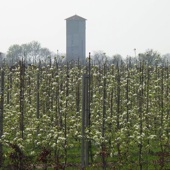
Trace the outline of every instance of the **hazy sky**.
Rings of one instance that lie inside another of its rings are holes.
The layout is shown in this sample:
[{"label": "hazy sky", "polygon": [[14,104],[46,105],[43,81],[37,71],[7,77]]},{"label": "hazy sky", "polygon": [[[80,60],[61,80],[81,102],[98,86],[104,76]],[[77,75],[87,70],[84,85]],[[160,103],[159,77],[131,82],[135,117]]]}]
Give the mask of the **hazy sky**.
[{"label": "hazy sky", "polygon": [[66,23],[65,19],[76,14],[87,19],[86,24],[86,52],[102,51],[111,56],[115,54],[121,54],[124,58],[128,55],[134,56],[134,47],[137,53],[144,52],[148,49],[153,49],[163,54],[170,53],[170,0],[0,0],[0,52],[7,52],[10,45],[27,43],[34,40],[39,41],[43,47],[46,47],[55,52],[65,53],[66,49]]}]

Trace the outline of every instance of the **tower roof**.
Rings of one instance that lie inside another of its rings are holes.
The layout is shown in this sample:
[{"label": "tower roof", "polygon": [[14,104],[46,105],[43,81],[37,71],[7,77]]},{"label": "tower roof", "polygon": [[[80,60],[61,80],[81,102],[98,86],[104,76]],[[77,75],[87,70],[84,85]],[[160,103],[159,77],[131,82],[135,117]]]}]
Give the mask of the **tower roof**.
[{"label": "tower roof", "polygon": [[86,20],[86,19],[77,15],[73,15],[75,16],[72,16],[68,18],[64,19],[67,20]]}]

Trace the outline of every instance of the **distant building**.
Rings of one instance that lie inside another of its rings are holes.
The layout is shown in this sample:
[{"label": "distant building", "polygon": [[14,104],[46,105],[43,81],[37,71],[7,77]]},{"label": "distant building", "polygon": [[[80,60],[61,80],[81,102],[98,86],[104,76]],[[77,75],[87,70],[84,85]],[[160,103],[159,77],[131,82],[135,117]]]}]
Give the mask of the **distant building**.
[{"label": "distant building", "polygon": [[83,18],[77,15],[75,15],[66,19],[66,57],[67,61],[75,60],[79,60],[78,59],[83,62],[85,61],[86,53],[86,19]]}]

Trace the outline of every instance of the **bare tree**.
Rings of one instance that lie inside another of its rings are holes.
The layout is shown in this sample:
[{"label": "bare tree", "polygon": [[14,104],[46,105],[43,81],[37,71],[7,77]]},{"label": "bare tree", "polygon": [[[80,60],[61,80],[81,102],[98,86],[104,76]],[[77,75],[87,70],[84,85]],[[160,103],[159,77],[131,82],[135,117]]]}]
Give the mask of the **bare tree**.
[{"label": "bare tree", "polygon": [[35,63],[40,60],[47,60],[50,55],[51,57],[52,53],[48,48],[42,48],[40,43],[36,41],[32,41],[32,42],[20,45],[15,44],[15,45],[10,46],[7,53],[6,58],[8,62],[8,63],[13,64],[18,61],[18,60],[23,59],[26,61],[32,62]]},{"label": "bare tree", "polygon": [[112,63],[116,65],[121,65],[123,62],[122,56],[120,54],[116,54],[113,56]]},{"label": "bare tree", "polygon": [[107,57],[105,53],[101,51],[98,51],[97,53],[96,51],[92,57],[92,61],[93,60],[95,64],[99,64],[100,65],[106,62],[108,58]]},{"label": "bare tree", "polygon": [[8,63],[11,65],[12,65],[17,61],[20,59],[21,59],[22,55],[22,49],[20,45],[15,44],[15,45],[10,46],[7,52],[6,58]]},{"label": "bare tree", "polygon": [[156,51],[152,50],[153,49],[149,49],[144,53],[140,53],[138,56],[138,60],[144,62],[149,65],[152,65],[161,63],[162,61],[161,55]]}]

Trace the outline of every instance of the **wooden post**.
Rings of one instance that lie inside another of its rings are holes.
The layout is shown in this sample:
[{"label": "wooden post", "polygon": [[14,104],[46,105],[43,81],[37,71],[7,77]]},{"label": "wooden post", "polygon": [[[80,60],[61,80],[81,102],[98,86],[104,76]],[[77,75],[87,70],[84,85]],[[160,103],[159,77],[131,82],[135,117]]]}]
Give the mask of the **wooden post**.
[{"label": "wooden post", "polygon": [[[138,101],[139,107],[138,111],[139,113],[139,117],[140,123],[139,121],[140,131],[140,136],[142,135],[143,131],[143,90],[144,74],[144,63],[142,62],[140,62],[140,72],[141,74],[139,78],[141,88],[138,93],[138,97],[139,103]],[[139,166],[140,170],[144,169],[143,168],[142,161],[143,161],[142,154],[143,145],[142,140],[140,140],[139,149],[139,159],[138,157],[139,162]]]},{"label": "wooden post", "polygon": [[37,89],[36,100],[38,102],[36,102],[37,116],[36,114],[38,120],[40,116],[39,114],[40,106],[40,97],[39,93],[40,79],[39,81],[40,77],[40,60],[39,63],[37,74],[37,82],[36,91]]},{"label": "wooden post", "polygon": [[[104,63],[104,67],[103,70],[104,68],[103,72],[104,70],[103,75],[104,76],[103,83],[103,110],[102,125],[102,136],[104,139],[105,135],[105,126],[106,112],[106,77],[105,79],[106,73],[106,63]],[[105,155],[104,153],[106,148],[105,147],[105,142],[102,142],[102,158],[103,170],[107,169],[106,168],[106,164]]]},{"label": "wooden post", "polygon": [[21,112],[20,119],[20,128],[22,140],[24,137],[24,80],[25,64],[24,66],[23,61],[24,60],[20,61],[20,100],[19,98],[20,106],[20,114]]},{"label": "wooden post", "polygon": [[68,109],[67,111],[68,106],[68,102],[69,88],[69,65],[67,61],[67,67],[66,74],[67,72],[66,85],[66,104],[65,102],[66,112],[64,114],[64,130],[65,144],[64,143],[65,147],[64,149],[65,151],[65,166],[67,162],[67,146],[66,148],[67,144],[67,139],[66,141],[67,135],[67,115]]},{"label": "wooden post", "polygon": [[89,97],[88,91],[89,79],[89,75],[85,74],[83,76],[82,85],[83,89],[82,87],[82,137],[81,154],[82,154],[81,157],[82,169],[84,169],[89,163],[89,143],[85,136],[85,130],[87,126],[88,128],[89,124],[89,99],[88,95]]},{"label": "wooden post", "polygon": [[7,104],[10,104],[11,94],[11,92],[9,92],[9,89],[13,88],[12,87],[12,74],[11,76],[12,67],[9,68],[10,74],[8,74],[8,83],[7,90],[8,88],[7,93]]},{"label": "wooden post", "polygon": [[[1,82],[0,87],[0,139],[3,134],[3,111],[4,97],[4,70],[2,70],[1,73],[1,80],[0,84]],[[0,143],[0,167],[2,167],[3,163],[3,149],[1,141]]]}]

